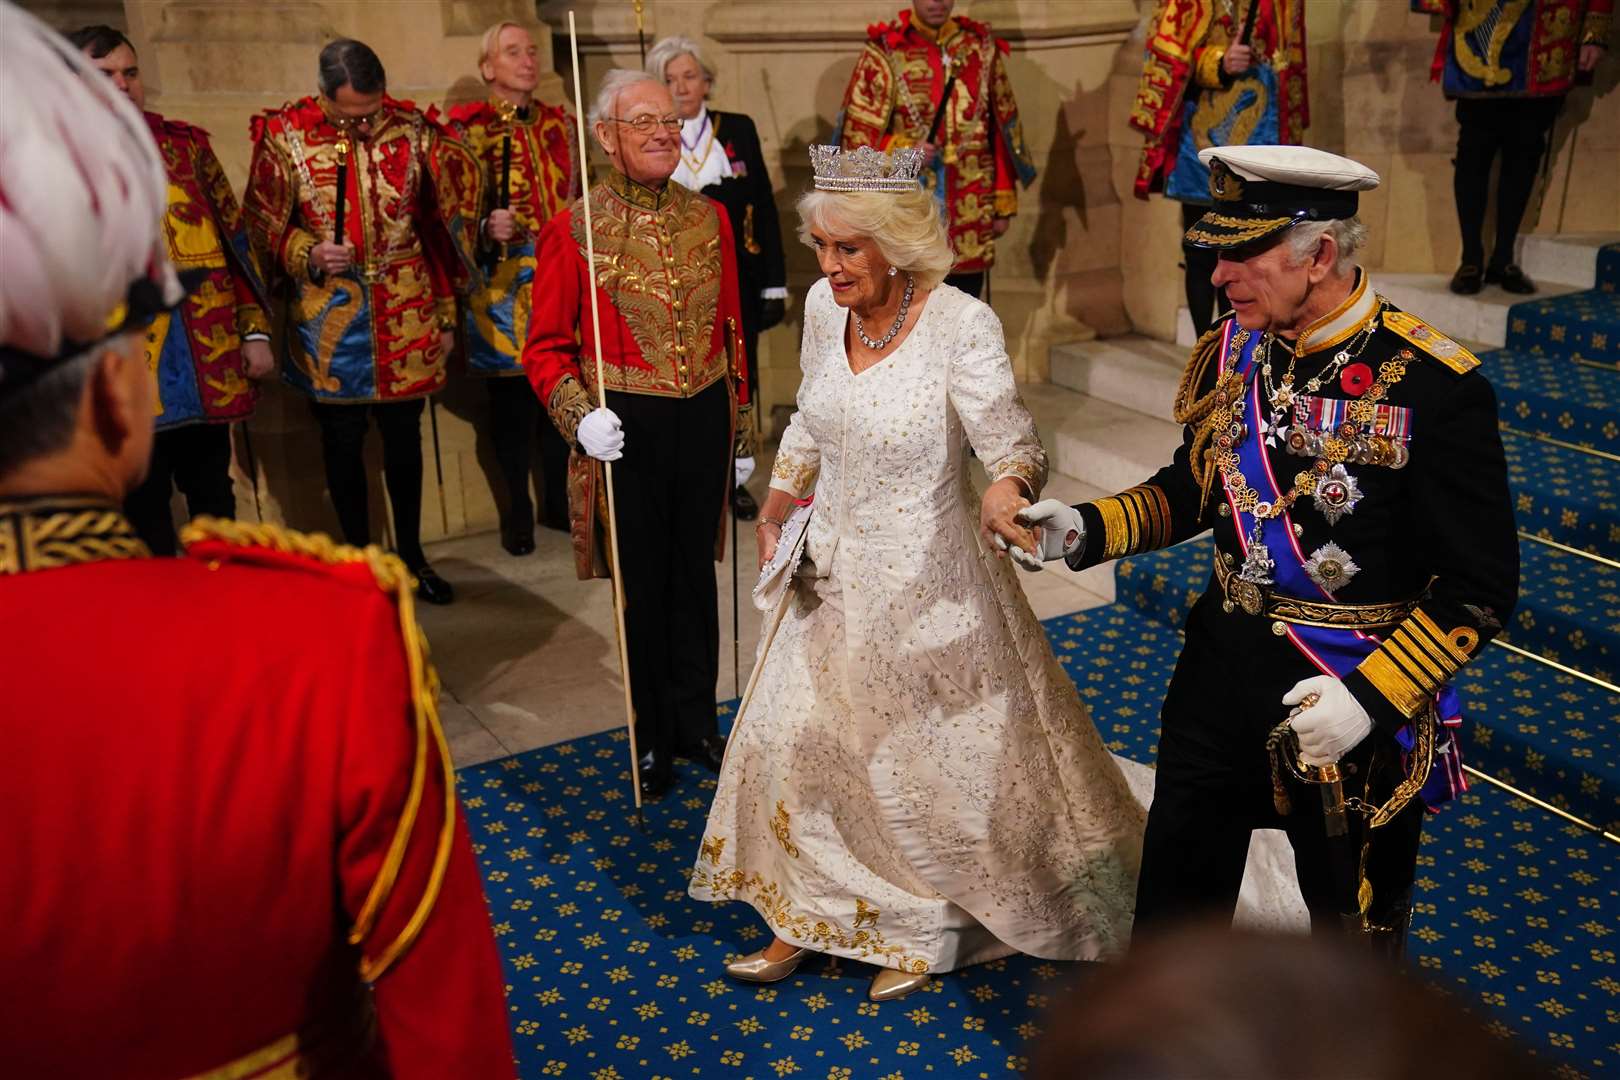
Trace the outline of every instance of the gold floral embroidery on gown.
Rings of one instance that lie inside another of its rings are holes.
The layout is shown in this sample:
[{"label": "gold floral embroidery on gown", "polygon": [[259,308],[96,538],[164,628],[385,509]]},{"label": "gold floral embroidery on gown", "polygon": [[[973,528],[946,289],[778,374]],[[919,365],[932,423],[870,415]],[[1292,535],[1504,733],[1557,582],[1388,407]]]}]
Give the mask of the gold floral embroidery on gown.
[{"label": "gold floral embroidery on gown", "polygon": [[891,356],[856,376],[850,372],[842,343],[846,316],[822,281],[807,297],[798,409],[781,444],[771,483],[798,496],[816,494],[805,563],[768,644],[754,691],[738,717],[689,890],[700,900],[749,902],[785,941],[907,971],[945,971],[1016,951],[1051,959],[1092,959],[1114,953],[1128,938],[1144,813],[1055,658],[1007,562],[982,548],[968,472],[970,444],[992,477],[1016,475],[1040,490],[1047,461],[1014,382],[998,319],[988,307],[947,286],[932,291],[912,331]]}]

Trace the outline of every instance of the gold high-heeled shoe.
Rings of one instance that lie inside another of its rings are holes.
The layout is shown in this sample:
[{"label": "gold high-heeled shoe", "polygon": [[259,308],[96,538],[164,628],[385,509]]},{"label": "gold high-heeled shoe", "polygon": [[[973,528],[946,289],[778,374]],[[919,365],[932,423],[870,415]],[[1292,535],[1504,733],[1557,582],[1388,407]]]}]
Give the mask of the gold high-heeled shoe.
[{"label": "gold high-heeled shoe", "polygon": [[777,961],[767,960],[764,948],[725,965],[725,972],[729,976],[740,981],[756,983],[773,983],[791,976],[811,950],[799,947],[790,957]]},{"label": "gold high-heeled shoe", "polygon": [[879,1002],[900,999],[926,986],[931,980],[931,976],[925,973],[914,974],[888,968],[881,968],[872,979],[868,994],[870,1001]]}]

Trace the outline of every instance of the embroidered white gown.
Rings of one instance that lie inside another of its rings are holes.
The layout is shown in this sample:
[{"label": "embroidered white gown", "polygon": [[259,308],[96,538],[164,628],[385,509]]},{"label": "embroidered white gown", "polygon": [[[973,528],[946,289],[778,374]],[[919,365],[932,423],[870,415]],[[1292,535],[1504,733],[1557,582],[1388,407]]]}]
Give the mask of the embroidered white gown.
[{"label": "embroidered white gown", "polygon": [[1049,959],[1095,959],[1116,952],[1128,939],[1145,811],[1116,758],[1107,751],[1023,595],[1011,563],[984,549],[967,464],[970,444],[993,479],[1017,475],[1039,492],[1047,470],[1045,454],[1015,385],[999,321],[989,307],[946,285],[932,291],[911,332],[890,356],[856,376],[844,349],[846,317],[823,279],[806,301],[798,408],[780,444],[771,487],[815,499],[804,561],[781,609],[767,615],[752,684],[734,726],[689,892],[699,900],[749,902],[785,942],[915,973],[947,971],[1018,951]]}]

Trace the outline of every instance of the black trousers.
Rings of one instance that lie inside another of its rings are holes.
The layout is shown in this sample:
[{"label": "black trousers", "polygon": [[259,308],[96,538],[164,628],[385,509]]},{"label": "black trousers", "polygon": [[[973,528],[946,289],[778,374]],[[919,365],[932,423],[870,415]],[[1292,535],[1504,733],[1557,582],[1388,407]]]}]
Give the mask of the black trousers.
[{"label": "black trousers", "polygon": [[1459,98],[1456,111],[1459,131],[1454,177],[1454,190],[1462,242],[1462,264],[1483,267],[1486,263],[1482,236],[1491,166],[1499,153],[1501,158],[1497,192],[1496,233],[1489,266],[1500,269],[1514,262],[1515,240],[1547,148],[1548,138],[1564,98],[1505,98]]},{"label": "black trousers", "polygon": [[[1299,883],[1317,933],[1339,933],[1340,898],[1317,787],[1291,783],[1292,813],[1282,816],[1273,803],[1266,737],[1288,712],[1279,699],[1299,679],[1314,674],[1283,639],[1272,636],[1265,620],[1213,611],[1218,602],[1206,594],[1188,620],[1186,643],[1164,703],[1153,800],[1148,818],[1135,912],[1138,937],[1188,918],[1233,913],[1239,895],[1252,829],[1285,829],[1294,852]],[[1423,812],[1416,799],[1391,822],[1372,832],[1366,873],[1374,888],[1373,922],[1403,925],[1409,905]],[[1393,737],[1377,730],[1349,754],[1346,793],[1361,796],[1372,777],[1372,801],[1387,797],[1401,765]],[[1358,850],[1367,835],[1361,818],[1351,813],[1351,848]]]},{"label": "black trousers", "polygon": [[[1189,311],[1196,336],[1200,337],[1210,329],[1215,319],[1230,309],[1223,290],[1217,289],[1210,280],[1218,264],[1218,253],[1213,250],[1192,247],[1184,244],[1185,290]],[[1184,233],[1206,213],[1209,207],[1182,202],[1182,224]]]},{"label": "black trousers", "polygon": [[530,494],[530,480],[535,442],[538,435],[541,455],[543,512],[541,519],[556,527],[567,528],[568,512],[566,481],[569,446],[549,419],[542,423],[541,406],[527,378],[519,376],[486,377],[490,401],[492,421],[491,436],[508,495],[507,511],[510,522],[530,524],[535,520],[535,509]]},{"label": "black trousers", "polygon": [[981,298],[986,276],[984,270],[970,273],[956,273],[948,275],[944,280],[945,284],[950,285],[962,291],[975,298]]},{"label": "black trousers", "polygon": [[199,423],[156,432],[151,461],[145,480],[126,497],[125,512],[139,536],[156,555],[177,555],[178,548],[177,534],[170,507],[172,488],[177,486],[186,498],[189,515],[235,518],[235,497],[229,470],[231,458],[230,425],[225,423]]},{"label": "black trousers", "polygon": [[427,564],[420,540],[423,464],[420,427],[426,399],[419,398],[400,402],[361,404],[340,404],[312,401],[312,411],[320,427],[327,483],[345,542],[359,547],[371,543],[368,488],[363,451],[370,417],[375,419],[383,443],[385,483],[393,513],[397,553],[412,570]]},{"label": "black trousers", "polygon": [[688,400],[609,391],[606,404],[621,418],[625,439],[624,457],[613,464],[632,700],[636,714],[637,745],[640,752],[656,751],[663,762],[717,731],[715,707],[719,657],[719,620],[714,549],[723,508],[731,488],[730,392],[723,379]]}]

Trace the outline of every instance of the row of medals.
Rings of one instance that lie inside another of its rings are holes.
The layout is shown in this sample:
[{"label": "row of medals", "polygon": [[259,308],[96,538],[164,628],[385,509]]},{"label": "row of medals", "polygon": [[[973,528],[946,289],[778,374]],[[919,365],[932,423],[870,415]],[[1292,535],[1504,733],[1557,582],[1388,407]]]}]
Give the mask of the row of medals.
[{"label": "row of medals", "polygon": [[[1281,443],[1289,454],[1314,459],[1315,484],[1306,483],[1303,490],[1311,490],[1314,506],[1331,527],[1353,511],[1363,496],[1359,484],[1344,462],[1404,469],[1411,455],[1404,440],[1364,432],[1363,425],[1347,417],[1332,434],[1310,430],[1299,423],[1300,415],[1295,413],[1295,426],[1284,423],[1298,399],[1289,373],[1278,388],[1266,387],[1273,412],[1262,435],[1267,447]],[[1258,515],[1247,545],[1247,553],[1225,608],[1231,610],[1234,600],[1250,615],[1259,615],[1265,606],[1265,588],[1275,584],[1275,563],[1263,538]],[[1361,569],[1341,546],[1330,541],[1314,551],[1303,566],[1308,576],[1331,595],[1348,583]],[[1336,353],[1327,368],[1306,385],[1312,392],[1361,352],[1378,324],[1376,316],[1363,327],[1359,340]],[[1250,434],[1248,425],[1233,415],[1226,427],[1213,441],[1221,451],[1234,452]],[[1240,406],[1245,394],[1230,402],[1231,393],[1217,392],[1216,403],[1231,416],[1232,406]],[[1303,530],[1296,523],[1293,527],[1297,537]],[[1254,377],[1260,378],[1261,367],[1257,364]],[[1242,342],[1235,341],[1233,348],[1240,351]],[[1260,346],[1269,352],[1270,340]]]}]

